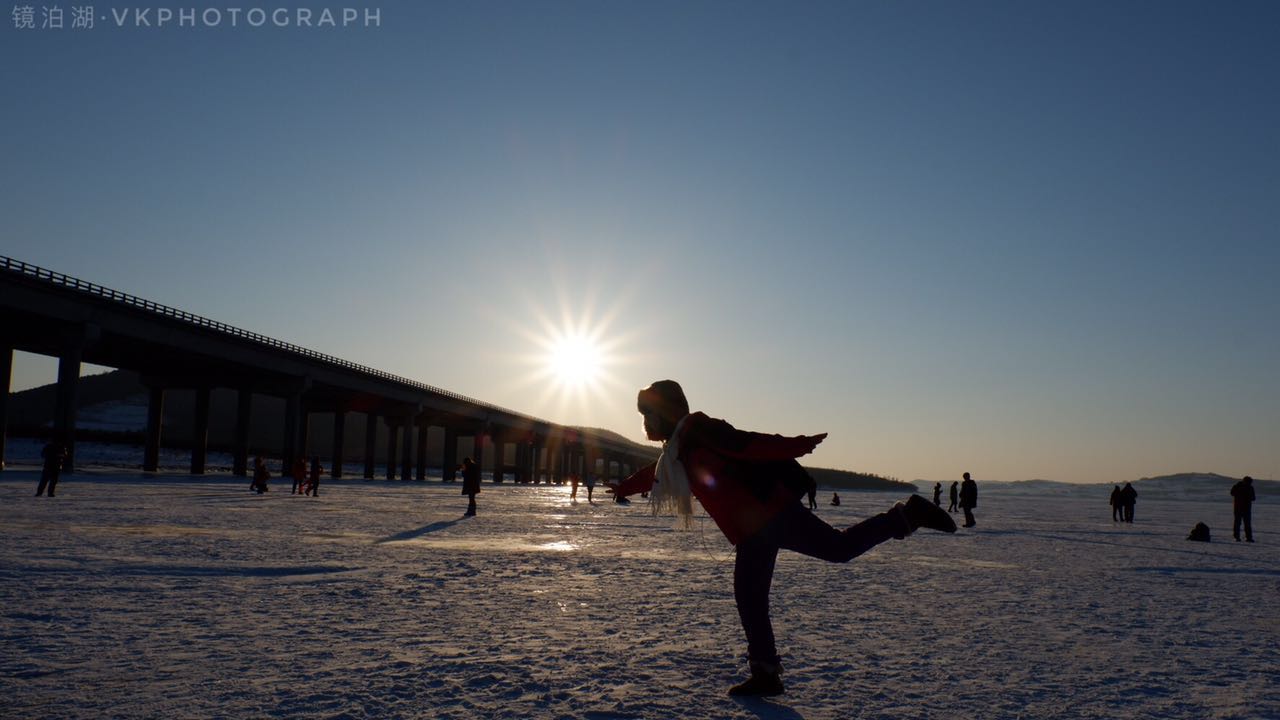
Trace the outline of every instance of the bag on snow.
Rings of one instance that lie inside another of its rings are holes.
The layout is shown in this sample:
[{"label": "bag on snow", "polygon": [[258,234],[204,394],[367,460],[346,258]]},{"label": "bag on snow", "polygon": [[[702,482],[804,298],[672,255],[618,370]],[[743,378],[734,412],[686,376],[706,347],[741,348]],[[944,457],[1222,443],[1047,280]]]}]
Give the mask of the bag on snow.
[{"label": "bag on snow", "polygon": [[1187,540],[1205,542],[1210,542],[1210,529],[1204,522],[1198,522],[1193,528],[1187,538]]}]

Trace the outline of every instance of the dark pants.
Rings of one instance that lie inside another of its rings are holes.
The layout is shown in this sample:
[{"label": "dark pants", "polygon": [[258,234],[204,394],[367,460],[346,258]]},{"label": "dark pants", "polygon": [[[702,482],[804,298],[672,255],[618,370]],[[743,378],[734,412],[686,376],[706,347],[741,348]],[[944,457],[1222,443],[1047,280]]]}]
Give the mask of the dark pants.
[{"label": "dark pants", "polygon": [[1130,523],[1134,521],[1135,504],[1130,503],[1124,505],[1123,510],[1124,521]]},{"label": "dark pants", "polygon": [[846,562],[890,538],[906,536],[907,530],[901,517],[885,513],[874,516],[843,531],[836,530],[797,502],[782,512],[765,528],[737,545],[734,575],[734,593],[741,621],[747,638],[749,659],[756,663],[775,664],[779,662],[769,611],[769,593],[778,550],[784,548],[830,562]]},{"label": "dark pants", "polygon": [[475,494],[469,494],[469,503],[468,508],[465,514],[469,516],[475,516],[477,511],[476,498]]},{"label": "dark pants", "polygon": [[44,494],[47,487],[48,496],[53,497],[59,477],[60,469],[56,464],[46,462],[42,470],[41,478],[38,485],[36,496]]},{"label": "dark pants", "polygon": [[1251,522],[1251,508],[1242,510],[1238,509],[1234,510],[1233,536],[1236,540],[1240,540],[1240,531],[1242,522],[1245,530],[1245,536],[1248,541],[1253,541]]},{"label": "dark pants", "polygon": [[1118,521],[1122,519],[1122,513],[1121,506],[1117,505],[1113,505],[1113,521]]},{"label": "dark pants", "polygon": [[965,518],[964,527],[971,527],[977,524],[973,514],[971,507],[964,507],[963,510]]}]

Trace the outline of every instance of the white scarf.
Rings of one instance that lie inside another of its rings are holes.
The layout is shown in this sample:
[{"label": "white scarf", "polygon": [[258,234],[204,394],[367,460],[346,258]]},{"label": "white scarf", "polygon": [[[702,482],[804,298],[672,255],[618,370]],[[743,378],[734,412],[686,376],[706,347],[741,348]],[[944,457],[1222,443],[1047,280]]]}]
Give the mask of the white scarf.
[{"label": "white scarf", "polygon": [[666,512],[674,512],[677,517],[677,528],[691,529],[693,512],[691,491],[687,473],[679,458],[681,431],[688,414],[677,423],[670,438],[664,443],[662,452],[657,462],[654,482],[650,494],[651,511],[656,515]]}]

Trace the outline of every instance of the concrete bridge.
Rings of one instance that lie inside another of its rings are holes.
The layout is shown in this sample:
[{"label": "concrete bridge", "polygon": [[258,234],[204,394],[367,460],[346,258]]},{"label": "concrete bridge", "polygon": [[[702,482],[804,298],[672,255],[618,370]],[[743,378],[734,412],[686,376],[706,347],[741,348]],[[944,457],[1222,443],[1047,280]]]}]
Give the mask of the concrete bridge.
[{"label": "concrete bridge", "polygon": [[350,413],[365,413],[364,478],[373,478],[378,422],[387,425],[386,478],[426,479],[428,428],[444,428],[444,447],[439,463],[446,480],[454,480],[459,438],[471,438],[477,462],[485,446],[492,446],[494,480],[500,483],[509,472],[516,481],[558,481],[570,474],[596,473],[603,479],[625,475],[656,457],[657,450],[597,433],[566,427],[431,386],[300,347],[8,258],[0,255],[0,468],[4,459],[4,442],[14,349],[59,358],[53,433],[66,442],[70,453],[65,471],[73,472],[77,385],[82,361],[139,372],[150,393],[142,469],[157,470],[162,434],[162,416],[166,390],[194,390],[196,398],[191,473],[203,474],[206,465],[210,391],[225,387],[237,391],[233,473],[246,476],[248,470],[249,432],[255,394],[283,398],[286,410],[280,433],[284,469],[307,455],[308,419],[314,413],[333,414],[333,456],[325,459],[332,477],[341,478],[346,419]]}]

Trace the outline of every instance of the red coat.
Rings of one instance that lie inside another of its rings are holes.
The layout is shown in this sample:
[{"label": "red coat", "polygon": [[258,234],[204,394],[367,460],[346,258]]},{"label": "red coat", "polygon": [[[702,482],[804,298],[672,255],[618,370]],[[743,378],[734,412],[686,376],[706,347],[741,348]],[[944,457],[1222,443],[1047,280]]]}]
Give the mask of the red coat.
[{"label": "red coat", "polygon": [[[701,412],[687,416],[681,429],[679,457],[687,473],[692,493],[734,546],[759,531],[781,510],[803,496],[811,479],[795,459],[811,452],[826,435],[785,437],[737,430],[727,422],[709,417]],[[641,469],[619,483],[615,491],[619,497],[649,491],[654,481],[655,463]]]}]

